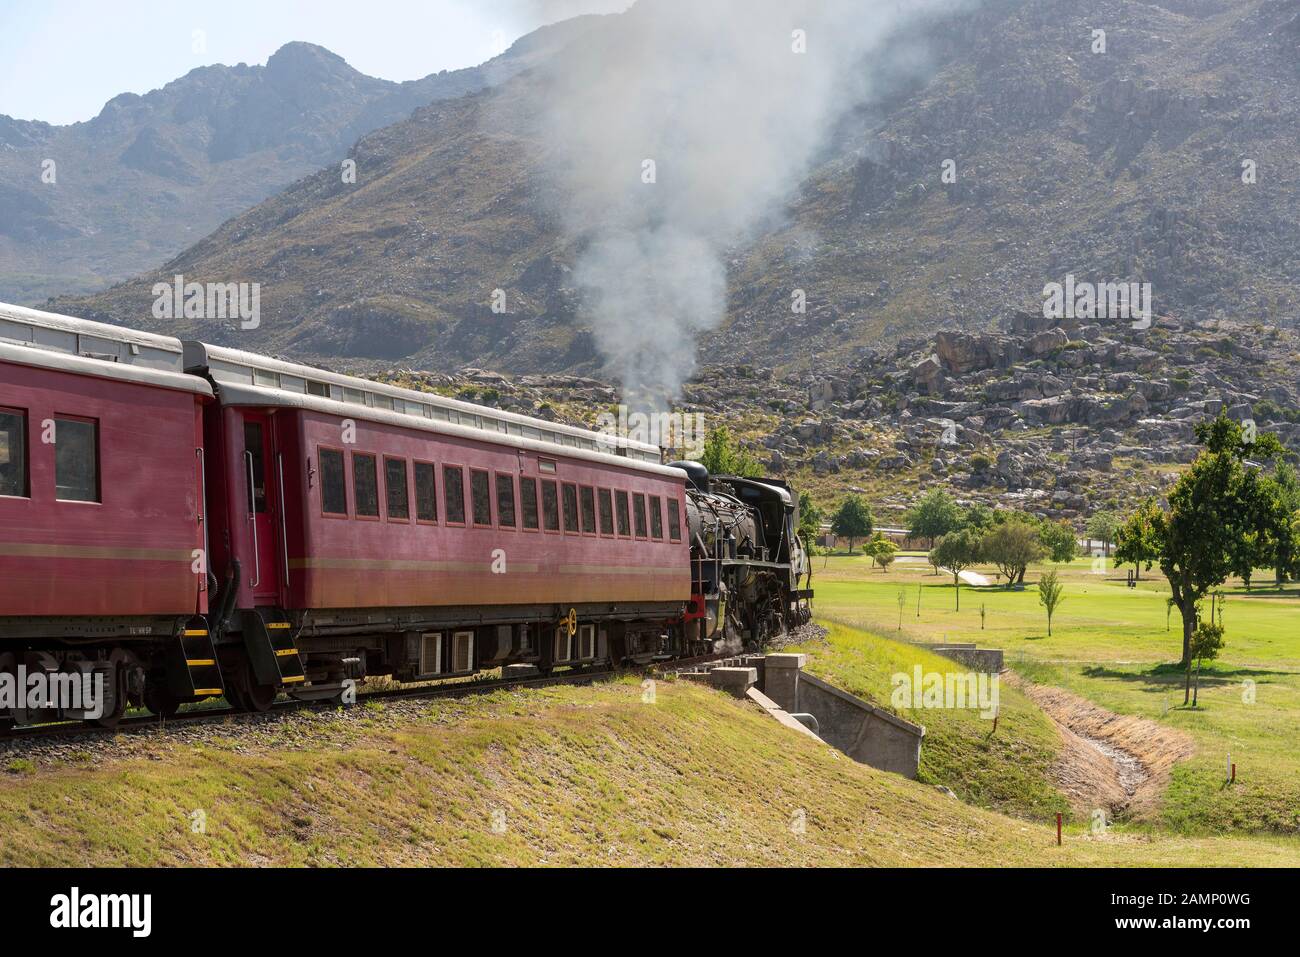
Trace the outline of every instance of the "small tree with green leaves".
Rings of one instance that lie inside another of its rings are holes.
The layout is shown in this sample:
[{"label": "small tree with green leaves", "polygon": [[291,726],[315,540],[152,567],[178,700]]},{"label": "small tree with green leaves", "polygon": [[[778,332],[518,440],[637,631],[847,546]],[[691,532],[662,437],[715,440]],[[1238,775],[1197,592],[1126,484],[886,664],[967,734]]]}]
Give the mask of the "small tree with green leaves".
[{"label": "small tree with green leaves", "polygon": [[906,515],[910,537],[927,539],[932,549],[938,538],[959,527],[963,517],[961,510],[952,496],[942,489],[936,488],[927,493]]},{"label": "small tree with green leaves", "polygon": [[1038,595],[1040,603],[1046,610],[1047,616],[1047,633],[1050,638],[1052,631],[1052,621],[1055,611],[1064,600],[1064,587],[1059,578],[1057,571],[1054,567],[1043,574],[1038,581]]},{"label": "small tree with green leaves", "polygon": [[1063,520],[1058,522],[1045,521],[1039,531],[1040,540],[1049,558],[1055,563],[1065,563],[1073,560],[1077,553],[1077,540],[1074,528],[1067,522]]},{"label": "small tree with green leaves", "polygon": [[1016,517],[999,522],[982,537],[981,550],[985,560],[994,564],[1006,577],[1008,589],[1018,583],[1022,583],[1028,565],[1042,557],[1044,550],[1037,530],[1031,522]]},{"label": "small tree with green leaves", "polygon": [[1114,532],[1114,555],[1116,565],[1133,564],[1135,568],[1135,578],[1139,579],[1144,566],[1148,572],[1160,556],[1160,541],[1153,530],[1161,512],[1160,505],[1152,498],[1147,498]]},{"label": "small tree with green leaves", "polygon": [[994,512],[989,506],[978,503],[973,503],[964,510],[961,517],[961,527],[969,528],[982,532],[992,527],[994,523]]},{"label": "small tree with green leaves", "polygon": [[838,537],[847,539],[849,543],[848,551],[851,555],[856,540],[870,536],[874,528],[874,522],[870,509],[858,495],[850,495],[842,503],[832,520],[832,532]]},{"label": "small tree with green leaves", "polygon": [[876,532],[868,544],[864,547],[864,551],[882,571],[886,572],[888,568],[894,561],[899,550],[899,546],[889,539],[881,532]]},{"label": "small tree with green leaves", "polygon": [[711,431],[705,443],[700,462],[711,474],[756,478],[762,476],[763,472],[762,466],[750,452],[740,447],[727,426],[721,425]]},{"label": "small tree with green leaves", "polygon": [[[1222,622],[1222,599],[1212,595],[1212,610],[1208,620],[1201,620],[1193,632],[1191,646],[1191,657],[1195,664],[1195,674],[1192,689],[1192,708],[1198,707],[1199,678],[1203,661],[1211,661],[1217,657],[1224,644],[1224,628]],[[1190,660],[1188,666],[1190,681],[1192,666]],[[1217,604],[1218,613],[1217,617],[1214,610]]]},{"label": "small tree with green leaves", "polygon": [[1111,544],[1115,541],[1115,535],[1121,523],[1119,516],[1111,511],[1103,510],[1094,513],[1088,520],[1086,529],[1089,538],[1102,541],[1105,555],[1109,557]]},{"label": "small tree with green leaves", "polygon": [[897,594],[896,598],[899,611],[899,615],[898,630],[901,631],[902,619],[905,606],[907,599],[906,588],[899,588]]},{"label": "small tree with green leaves", "polygon": [[980,558],[980,534],[972,529],[961,529],[942,536],[931,553],[930,561],[932,565],[947,569],[952,573],[956,599],[956,608],[960,611],[960,573],[975,564]]}]

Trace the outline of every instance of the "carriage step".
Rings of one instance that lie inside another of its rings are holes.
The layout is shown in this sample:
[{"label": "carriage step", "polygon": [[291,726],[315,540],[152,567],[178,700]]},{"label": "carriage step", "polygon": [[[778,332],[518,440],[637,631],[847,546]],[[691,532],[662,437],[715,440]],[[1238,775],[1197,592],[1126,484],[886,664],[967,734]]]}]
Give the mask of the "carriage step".
[{"label": "carriage step", "polygon": [[177,699],[187,699],[220,696],[224,693],[224,685],[214,646],[206,622],[199,617],[187,624],[169,650],[167,672],[169,689]]},{"label": "carriage step", "polygon": [[260,608],[242,612],[244,641],[255,676],[260,683],[276,687],[305,683],[305,671],[301,656],[297,648],[292,624],[277,609]]}]

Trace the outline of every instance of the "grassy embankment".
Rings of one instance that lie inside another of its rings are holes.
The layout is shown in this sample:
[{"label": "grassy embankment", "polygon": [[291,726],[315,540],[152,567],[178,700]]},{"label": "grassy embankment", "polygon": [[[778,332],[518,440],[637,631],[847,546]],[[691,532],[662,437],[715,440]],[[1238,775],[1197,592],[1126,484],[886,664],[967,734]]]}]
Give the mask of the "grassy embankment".
[{"label": "grassy embankment", "polygon": [[[977,865],[1173,865],[1201,860],[1248,865],[1297,864],[1300,847],[1293,841],[1113,833],[1096,839],[1073,827],[1063,848],[1055,847],[1052,827],[972,807],[923,784],[861,766],[717,692],[682,682],[660,682],[654,703],[644,703],[637,682],[624,681],[584,688],[557,688],[434,703],[394,722],[377,706],[346,717],[296,718],[267,732],[226,736],[198,746],[160,739],[146,753],[92,765],[75,763],[0,779],[0,865],[286,864],[371,865],[588,864]],[[192,833],[195,810],[206,814],[206,833]],[[804,812],[805,832],[793,826]]]}]

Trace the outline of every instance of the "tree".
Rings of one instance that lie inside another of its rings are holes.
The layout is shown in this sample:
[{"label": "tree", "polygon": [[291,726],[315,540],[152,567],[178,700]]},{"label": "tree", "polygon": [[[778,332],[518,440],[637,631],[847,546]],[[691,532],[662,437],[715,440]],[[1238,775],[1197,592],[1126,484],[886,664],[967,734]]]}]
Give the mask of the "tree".
[{"label": "tree", "polygon": [[927,539],[932,549],[938,538],[957,528],[962,521],[962,513],[954,499],[942,489],[936,488],[927,493],[906,515],[910,537]]},{"label": "tree", "polygon": [[1266,528],[1243,529],[1238,538],[1231,543],[1230,552],[1230,566],[1232,573],[1241,579],[1248,592],[1250,592],[1254,570],[1260,567],[1267,567],[1276,551],[1272,536]]},{"label": "tree", "polygon": [[858,495],[851,495],[846,498],[837,511],[832,521],[832,531],[837,537],[846,538],[849,542],[849,553],[852,554],[853,546],[856,539],[869,537],[874,529],[874,521],[870,510]]},{"label": "tree", "polygon": [[1114,533],[1115,557],[1116,565],[1133,564],[1135,568],[1135,577],[1140,579],[1143,564],[1148,572],[1160,556],[1160,541],[1154,532],[1154,523],[1161,510],[1157,502],[1151,498],[1147,498]]},{"label": "tree", "polygon": [[901,631],[903,613],[907,598],[907,594],[905,588],[899,588],[897,594],[896,598],[899,610],[899,617],[898,630]]},{"label": "tree", "polygon": [[1067,522],[1063,520],[1058,522],[1045,521],[1039,530],[1039,538],[1048,556],[1054,563],[1065,563],[1071,561],[1076,556],[1078,548],[1075,529]]},{"label": "tree", "polygon": [[1102,541],[1105,555],[1110,556],[1110,548],[1120,524],[1120,518],[1114,512],[1103,510],[1094,513],[1087,522],[1086,530],[1089,538]]},{"label": "tree", "polygon": [[1052,618],[1057,608],[1064,600],[1063,590],[1064,586],[1059,580],[1057,570],[1053,568],[1043,574],[1038,581],[1039,602],[1046,608],[1048,625],[1048,638],[1052,633]]},{"label": "tree", "polygon": [[961,529],[942,536],[931,553],[930,564],[951,570],[956,598],[956,608],[960,611],[960,573],[979,561],[981,541],[979,534],[974,529]]},{"label": "tree", "polygon": [[[1199,688],[1199,677],[1203,660],[1214,660],[1224,645],[1224,630],[1222,622],[1222,598],[1211,595],[1212,608],[1209,620],[1200,622],[1193,633],[1191,645],[1191,657],[1195,662],[1195,680],[1192,693],[1192,707],[1197,707]],[[1191,660],[1188,664],[1189,680],[1191,680]],[[1218,611],[1217,617],[1215,611],[1216,603]]]},{"label": "tree", "polygon": [[1273,459],[1283,453],[1279,442],[1271,433],[1258,433],[1253,442],[1247,440],[1240,425],[1221,413],[1217,419],[1196,425],[1196,434],[1204,449],[1168,494],[1169,508],[1154,516],[1153,533],[1159,543],[1160,567],[1170,583],[1175,606],[1179,609],[1183,625],[1182,665],[1190,664],[1192,638],[1198,619],[1198,604],[1211,589],[1221,585],[1232,571],[1236,542],[1259,521],[1261,488],[1259,469],[1245,466],[1247,455]]},{"label": "tree", "polygon": [[1006,576],[1008,589],[1014,584],[1023,582],[1024,575],[1029,564],[1040,559],[1044,553],[1037,529],[1028,521],[1017,519],[999,522],[984,535],[981,544],[981,549],[984,560],[991,562]]},{"label": "tree", "polygon": [[1278,585],[1283,585],[1290,577],[1300,577],[1300,479],[1289,462],[1279,462],[1272,478],[1279,509],[1278,525],[1273,536],[1273,550],[1272,561]]},{"label": "tree", "polygon": [[817,538],[820,534],[823,512],[813,501],[807,492],[802,492],[799,497],[799,520],[797,534],[804,546],[805,550],[811,555]]},{"label": "tree", "polygon": [[881,532],[876,532],[868,544],[864,548],[864,553],[870,557],[876,565],[878,565],[884,573],[895,559],[899,546],[889,539]]},{"label": "tree", "polygon": [[740,447],[727,426],[723,425],[712,430],[706,440],[700,462],[711,474],[745,477],[761,477],[764,471],[756,458],[748,451]]},{"label": "tree", "polygon": [[992,527],[994,523],[994,511],[985,505],[976,502],[965,509],[961,517],[961,527],[974,529],[982,532]]}]

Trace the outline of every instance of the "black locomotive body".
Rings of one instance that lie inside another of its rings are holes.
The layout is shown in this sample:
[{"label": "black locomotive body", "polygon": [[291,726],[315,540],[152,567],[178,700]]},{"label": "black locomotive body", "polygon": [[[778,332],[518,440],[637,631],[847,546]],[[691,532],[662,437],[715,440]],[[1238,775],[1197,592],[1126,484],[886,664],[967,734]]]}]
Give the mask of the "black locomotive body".
[{"label": "black locomotive body", "polygon": [[691,551],[693,600],[686,620],[688,642],[715,653],[761,649],[769,640],[810,619],[810,560],[798,536],[798,502],[786,482],[774,479],[755,479],[726,475],[711,476],[699,462],[676,462],[688,475],[686,512]]}]

